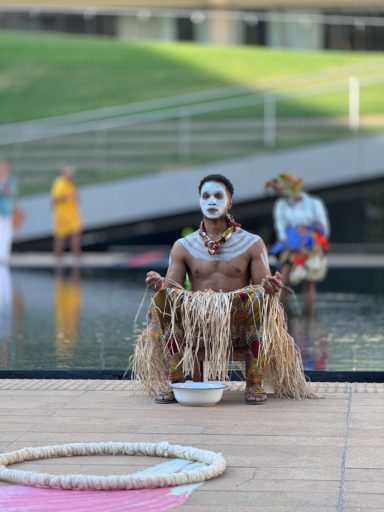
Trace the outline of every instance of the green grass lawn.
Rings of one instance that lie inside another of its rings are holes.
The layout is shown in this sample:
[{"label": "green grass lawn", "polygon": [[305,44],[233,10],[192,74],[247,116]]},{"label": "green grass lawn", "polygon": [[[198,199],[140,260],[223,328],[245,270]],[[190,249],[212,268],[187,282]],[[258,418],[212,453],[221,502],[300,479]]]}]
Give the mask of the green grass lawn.
[{"label": "green grass lawn", "polygon": [[[129,148],[138,149],[129,139],[131,134],[140,137],[140,125],[114,140],[113,133],[108,133],[107,143],[97,151],[93,137],[72,136],[14,147],[0,147],[1,154],[10,160],[13,169],[17,171],[21,194],[48,191],[61,163],[69,158],[78,169],[78,183],[82,185],[165,170],[182,168],[227,158],[258,154],[350,136],[347,124],[341,125],[316,122],[316,117],[346,116],[348,112],[347,82],[349,73],[345,66],[364,65],[372,68],[353,73],[362,78],[374,75],[384,78],[384,53],[332,52],[318,52],[283,50],[253,47],[219,47],[186,43],[130,42],[103,37],[3,32],[0,36],[0,124],[30,120],[194,92],[245,84],[253,92],[277,96],[277,117],[306,117],[307,128],[283,128],[277,121],[278,138],[276,146],[268,149],[264,147],[260,128],[254,132],[254,138],[240,137],[236,143],[221,140],[192,142],[190,155],[181,158],[178,152],[178,119],[171,121],[171,136],[159,146],[173,152],[163,157],[155,151],[157,142],[150,142],[150,133],[143,131],[140,144],[144,155],[136,160],[129,153]],[[361,114],[370,116],[360,133],[374,133],[384,128],[384,84],[361,87]],[[202,122],[198,132],[213,131],[211,121],[217,120],[220,126],[233,121],[246,126],[245,120],[260,118],[263,114],[263,105],[257,105],[202,114],[194,117],[193,121]],[[345,80],[345,90],[286,100],[284,95],[303,87],[319,84],[312,78],[303,79],[290,87],[290,77],[320,72],[323,85],[331,83],[330,72]],[[113,160],[114,149],[123,154],[119,163]],[[106,153],[105,165],[97,158],[98,153]],[[155,152],[152,156],[146,154],[146,147]],[[279,79],[278,85],[265,81]],[[164,127],[158,133],[165,136],[167,132]]]},{"label": "green grass lawn", "polygon": [[[68,35],[4,33],[0,34],[0,123],[5,123],[40,118],[150,99],[170,96],[183,93],[241,84],[355,64],[374,62],[384,58],[383,53],[311,52],[269,49],[252,47],[217,47],[205,45],[171,43],[127,42],[115,39]],[[283,103],[280,110],[283,115],[321,115],[346,113],[346,93],[335,93]],[[384,113],[384,85],[379,85],[362,91],[362,113]]]}]

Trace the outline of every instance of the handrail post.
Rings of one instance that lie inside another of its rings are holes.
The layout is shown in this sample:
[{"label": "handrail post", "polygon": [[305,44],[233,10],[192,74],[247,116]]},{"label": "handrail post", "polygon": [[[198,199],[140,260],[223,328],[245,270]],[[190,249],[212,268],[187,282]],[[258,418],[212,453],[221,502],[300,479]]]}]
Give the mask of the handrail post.
[{"label": "handrail post", "polygon": [[189,108],[179,109],[179,116],[178,139],[178,154],[180,160],[188,160],[191,155],[191,112]]},{"label": "handrail post", "polygon": [[106,171],[106,132],[105,128],[98,128],[95,132],[95,169],[96,173],[101,173]]},{"label": "handrail post", "polygon": [[353,76],[349,76],[349,127],[352,132],[357,133],[360,127],[360,83],[359,79]]},{"label": "handrail post", "polygon": [[271,96],[265,96],[264,100],[263,137],[264,146],[271,148],[276,146],[276,100],[275,96],[269,95]]}]

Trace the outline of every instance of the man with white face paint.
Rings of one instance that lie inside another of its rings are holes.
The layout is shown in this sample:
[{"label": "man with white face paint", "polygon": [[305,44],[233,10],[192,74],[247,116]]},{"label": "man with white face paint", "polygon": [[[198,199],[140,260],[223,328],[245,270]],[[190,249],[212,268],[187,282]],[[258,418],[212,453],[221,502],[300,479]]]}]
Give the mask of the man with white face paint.
[{"label": "man with white face paint", "polygon": [[[157,293],[154,299],[160,315],[162,336],[166,338],[170,320],[166,310],[166,289],[178,285],[183,286],[187,272],[194,292],[208,290],[227,292],[240,291],[233,302],[233,315],[231,315],[231,334],[233,346],[237,347],[245,344],[250,348],[251,362],[246,378],[245,400],[247,404],[258,405],[266,402],[267,397],[263,387],[263,378],[264,370],[259,360],[261,337],[260,332],[255,330],[255,319],[260,312],[256,310],[255,304],[260,300],[260,296],[241,294],[241,290],[251,284],[262,286],[267,294],[275,294],[279,292],[282,285],[280,273],[271,276],[268,261],[268,256],[265,245],[261,238],[242,229],[229,213],[232,206],[234,189],[232,183],[225,177],[219,174],[213,174],[202,179],[199,186],[200,202],[203,218],[199,229],[186,237],[178,240],[172,248],[169,267],[165,278],[156,272],[148,272],[146,282],[149,288]],[[178,334],[165,342],[170,354],[170,360],[168,376],[171,382],[182,382],[184,377],[180,363],[182,355],[183,332],[180,326]],[[156,403],[170,403],[176,401],[171,388],[156,396]]]}]

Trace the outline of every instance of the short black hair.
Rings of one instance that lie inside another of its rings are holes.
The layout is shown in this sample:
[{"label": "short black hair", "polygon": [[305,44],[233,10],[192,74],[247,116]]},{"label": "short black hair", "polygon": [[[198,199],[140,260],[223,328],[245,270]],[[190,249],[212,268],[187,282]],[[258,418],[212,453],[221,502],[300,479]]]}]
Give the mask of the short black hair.
[{"label": "short black hair", "polygon": [[200,194],[202,189],[202,188],[205,183],[211,181],[218,182],[223,184],[230,195],[231,196],[233,196],[234,192],[234,187],[230,180],[224,176],[220,174],[212,174],[205,177],[201,180],[198,189]]}]

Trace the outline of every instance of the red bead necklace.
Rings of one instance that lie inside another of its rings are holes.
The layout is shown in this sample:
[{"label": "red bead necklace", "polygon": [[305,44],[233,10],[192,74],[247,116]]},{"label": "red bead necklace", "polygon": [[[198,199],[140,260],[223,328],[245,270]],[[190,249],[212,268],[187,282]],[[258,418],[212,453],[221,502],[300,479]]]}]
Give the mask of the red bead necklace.
[{"label": "red bead necklace", "polygon": [[204,221],[201,222],[199,229],[199,234],[202,238],[207,249],[209,254],[213,256],[217,253],[221,246],[231,237],[233,232],[242,226],[234,220],[228,213],[227,215],[227,220],[228,226],[224,232],[215,240],[212,240],[208,235],[205,226]]}]

